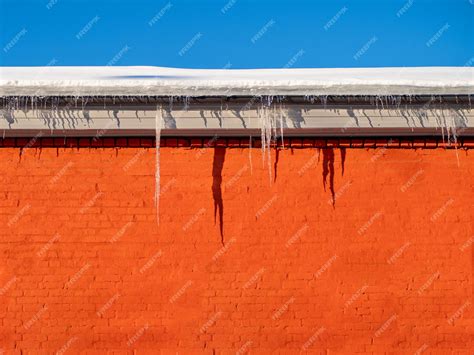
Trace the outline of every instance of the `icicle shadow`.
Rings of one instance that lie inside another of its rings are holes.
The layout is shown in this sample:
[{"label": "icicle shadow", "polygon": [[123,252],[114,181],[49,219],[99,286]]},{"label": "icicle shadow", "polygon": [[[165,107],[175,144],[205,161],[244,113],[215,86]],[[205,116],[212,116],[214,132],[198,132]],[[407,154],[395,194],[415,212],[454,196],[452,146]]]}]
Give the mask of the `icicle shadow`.
[{"label": "icicle shadow", "polygon": [[203,119],[205,127],[207,128],[208,126],[207,118],[204,110],[200,110],[199,112],[202,119]]},{"label": "icicle shadow", "polygon": [[222,187],[222,171],[225,159],[226,152],[226,148],[216,147],[214,148],[213,169],[212,173],[213,179],[212,189],[214,204],[214,223],[216,223],[217,218],[217,212],[219,212],[219,227],[221,239],[221,242],[224,246],[223,225],[223,216],[224,208],[223,210]]},{"label": "icicle shadow", "polygon": [[356,115],[354,112],[352,105],[351,107],[347,108],[347,110],[346,110],[348,115],[352,118],[353,118],[355,122],[354,122],[357,127],[359,127],[360,126],[358,117]]},{"label": "icicle shadow", "polygon": [[305,123],[305,119],[304,119],[302,110],[303,109],[294,107],[290,107],[289,109],[288,107],[288,112],[287,116],[292,123],[293,127],[294,128],[298,128],[298,129],[302,128],[302,123]]},{"label": "icicle shadow", "polygon": [[322,149],[323,153],[323,182],[324,190],[326,190],[327,181],[329,175],[329,187],[331,192],[333,208],[335,206],[335,202],[334,179],[334,148],[326,148]]},{"label": "icicle shadow", "polygon": [[162,118],[164,122],[164,127],[168,129],[175,129],[177,128],[176,121],[172,114],[172,107],[171,105],[168,107],[162,107]]},{"label": "icicle shadow", "polygon": [[341,160],[341,170],[342,170],[341,174],[343,177],[344,173],[345,166],[346,154],[346,148],[340,148]]},{"label": "icicle shadow", "polygon": [[278,167],[279,159],[280,149],[277,147],[275,147],[275,153],[274,170],[274,182],[276,182],[277,178]]},{"label": "icicle shadow", "polygon": [[16,122],[15,121],[13,113],[13,110],[5,109],[6,110],[2,110],[2,116],[7,122],[9,126],[10,129],[11,127],[11,125]]},{"label": "icicle shadow", "polygon": [[243,116],[242,115],[242,109],[238,110],[238,109],[236,110],[231,110],[231,111],[241,122],[243,128],[247,129],[247,125]]}]

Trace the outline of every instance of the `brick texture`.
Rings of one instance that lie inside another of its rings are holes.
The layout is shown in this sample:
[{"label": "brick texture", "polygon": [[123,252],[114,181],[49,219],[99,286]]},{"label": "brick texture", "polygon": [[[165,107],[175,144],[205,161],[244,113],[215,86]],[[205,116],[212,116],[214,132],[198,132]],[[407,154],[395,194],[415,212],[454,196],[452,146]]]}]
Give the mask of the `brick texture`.
[{"label": "brick texture", "polygon": [[154,204],[154,148],[112,147],[104,140],[104,148],[59,147],[22,149],[4,144],[0,151],[0,348],[8,354],[84,353],[89,354],[224,354],[313,353],[318,354],[389,353],[472,354],[474,343],[474,245],[473,216],[474,160],[472,150],[435,148],[410,149],[382,146],[374,149],[352,148],[350,142],[343,142],[345,148],[309,148],[272,150],[271,183],[267,164],[263,165],[259,148],[250,150],[242,148],[162,148],[160,222],[158,226]]}]

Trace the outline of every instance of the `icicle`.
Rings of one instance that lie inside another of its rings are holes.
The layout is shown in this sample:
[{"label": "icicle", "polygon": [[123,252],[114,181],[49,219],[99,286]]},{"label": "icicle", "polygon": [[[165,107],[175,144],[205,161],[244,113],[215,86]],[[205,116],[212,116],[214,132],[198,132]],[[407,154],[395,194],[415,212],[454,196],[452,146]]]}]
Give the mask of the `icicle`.
[{"label": "icicle", "polygon": [[250,171],[251,175],[253,175],[253,171],[252,156],[252,136],[249,136],[249,159]]},{"label": "icicle", "polygon": [[327,103],[328,99],[328,95],[325,95],[320,97],[321,102],[323,105],[324,110],[326,110]]},{"label": "icicle", "polygon": [[279,113],[280,123],[280,128],[281,142],[283,149],[284,147],[284,141],[283,124],[283,111],[282,104],[280,101]]},{"label": "icicle", "polygon": [[267,102],[265,107],[264,105],[264,128],[266,157],[268,169],[269,174],[270,184],[272,183],[271,156],[271,148],[272,132],[272,128],[271,119],[269,115],[270,108],[271,104],[271,98],[267,96]]},{"label": "icicle", "polygon": [[258,111],[259,120],[261,131],[261,140],[262,160],[262,166],[264,165],[265,157],[266,144],[265,137],[266,139],[265,130],[265,126],[266,124],[265,119],[265,115],[263,112],[264,108],[263,103],[262,105]]},{"label": "icicle", "polygon": [[155,204],[156,210],[157,222],[159,225],[160,219],[159,213],[160,201],[160,144],[161,138],[162,120],[163,122],[162,115],[162,111],[161,106],[157,105],[156,109],[155,124],[155,143],[156,141],[155,150]]},{"label": "icicle", "polygon": [[448,113],[448,120],[444,117],[448,139],[448,145],[451,145],[451,142],[454,142],[454,145],[457,161],[458,168],[460,166],[458,150],[457,149],[457,126],[455,121],[455,117],[451,110],[449,110]]},{"label": "icicle", "polygon": [[183,107],[184,111],[188,111],[190,101],[190,97],[188,96],[184,96],[183,101]]},{"label": "icicle", "polygon": [[262,98],[262,104],[260,109],[259,114],[261,133],[261,137],[262,145],[261,143],[262,155],[262,167],[267,159],[270,183],[272,182],[271,163],[271,151],[270,151],[272,135],[272,130],[274,126],[269,116],[269,108],[272,103],[272,97],[269,96]]}]

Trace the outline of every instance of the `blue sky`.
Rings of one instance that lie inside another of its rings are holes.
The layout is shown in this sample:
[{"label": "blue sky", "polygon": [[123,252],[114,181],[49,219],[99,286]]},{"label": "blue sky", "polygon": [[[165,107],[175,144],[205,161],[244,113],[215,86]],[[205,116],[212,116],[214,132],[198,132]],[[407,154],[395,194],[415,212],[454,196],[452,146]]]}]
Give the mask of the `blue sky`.
[{"label": "blue sky", "polygon": [[318,67],[439,66],[474,65],[474,0],[296,0],[157,0],[0,0],[0,66],[84,65],[148,65],[195,68],[243,68]]}]

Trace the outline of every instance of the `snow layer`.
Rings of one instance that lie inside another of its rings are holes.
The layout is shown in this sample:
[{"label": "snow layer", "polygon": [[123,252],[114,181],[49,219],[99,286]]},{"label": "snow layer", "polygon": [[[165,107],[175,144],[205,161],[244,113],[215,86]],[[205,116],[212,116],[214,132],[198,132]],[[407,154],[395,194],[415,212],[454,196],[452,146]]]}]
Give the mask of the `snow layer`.
[{"label": "snow layer", "polygon": [[205,96],[272,95],[376,95],[448,94],[457,95],[474,93],[474,67],[422,67],[376,68],[312,69],[281,69],[221,70],[182,69],[157,67],[50,67],[0,67],[0,96],[68,96],[103,95],[118,96],[122,95]]}]

